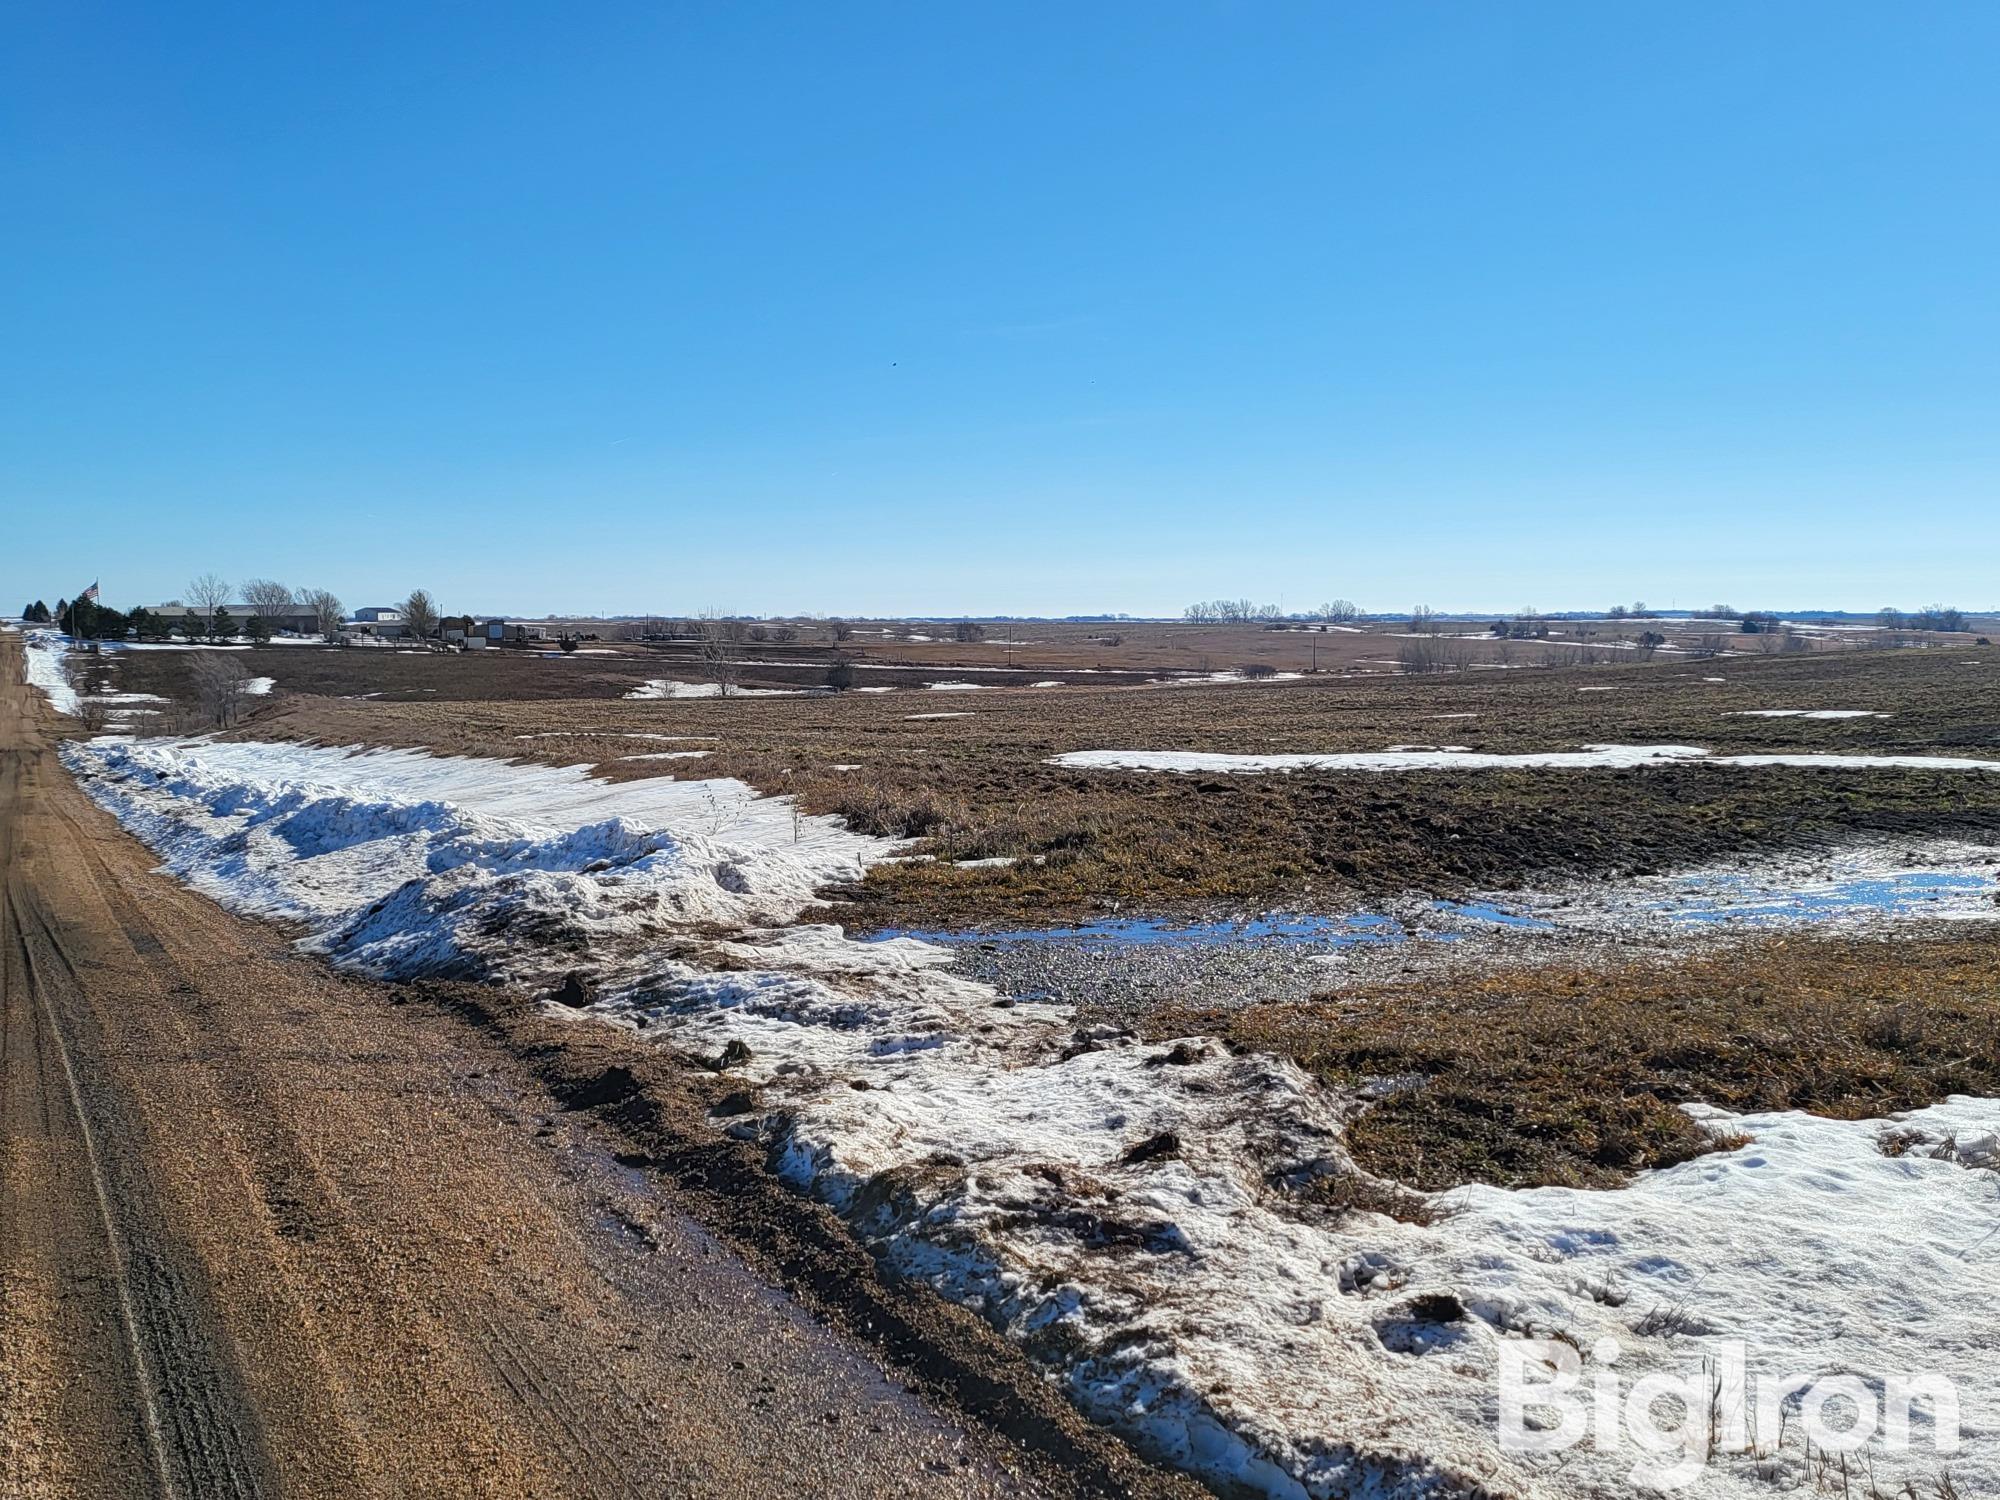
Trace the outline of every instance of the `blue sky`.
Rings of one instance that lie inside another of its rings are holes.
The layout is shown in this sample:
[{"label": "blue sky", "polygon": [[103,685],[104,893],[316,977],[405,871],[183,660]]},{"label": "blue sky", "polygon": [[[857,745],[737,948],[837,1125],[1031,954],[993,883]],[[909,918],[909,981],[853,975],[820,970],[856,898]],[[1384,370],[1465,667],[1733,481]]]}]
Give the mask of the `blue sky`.
[{"label": "blue sky", "polygon": [[352,605],[430,587],[450,609],[1012,613],[1168,612],[1199,596],[1556,609],[1622,600],[1750,605],[1994,604],[2000,427],[2000,8],[1989,4],[867,4],[18,4],[0,22],[0,306],[0,605],[102,579],[109,602],[158,601],[201,570],[332,587]]}]

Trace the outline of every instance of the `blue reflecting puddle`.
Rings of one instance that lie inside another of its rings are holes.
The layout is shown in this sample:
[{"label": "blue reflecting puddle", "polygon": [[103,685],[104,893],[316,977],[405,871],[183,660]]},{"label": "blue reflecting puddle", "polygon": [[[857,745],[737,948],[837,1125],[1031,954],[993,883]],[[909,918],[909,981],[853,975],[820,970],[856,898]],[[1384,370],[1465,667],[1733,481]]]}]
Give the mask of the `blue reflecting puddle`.
[{"label": "blue reflecting puddle", "polygon": [[[2000,882],[1976,873],[1910,872],[1795,887],[1766,885],[1747,875],[1697,875],[1640,887],[1607,887],[1603,911],[1678,924],[1814,922],[1858,915],[1923,915],[1928,906],[1951,898],[2000,890]],[[1455,943],[1478,940],[1478,930],[1411,930],[1393,917],[1368,912],[1337,916],[1278,914],[1248,920],[1187,923],[1145,918],[1115,919],[1073,926],[1003,930],[890,929],[866,935],[864,942],[908,938],[944,945],[1027,946],[1041,944],[1069,944],[1104,950],[1146,947],[1314,947],[1329,950],[1408,942]],[[1510,931],[1549,933],[1571,929],[1592,930],[1592,923],[1549,919],[1493,901],[1431,901],[1428,908],[1444,916]]]},{"label": "blue reflecting puddle", "polygon": [[1081,943],[1105,947],[1258,945],[1263,946],[1312,945],[1335,947],[1402,942],[1408,936],[1401,924],[1391,917],[1369,914],[1339,916],[1276,915],[1247,920],[1187,924],[1145,919],[1119,919],[1068,927],[990,931],[974,929],[950,930],[891,929],[870,934],[865,941],[910,938],[941,944],[991,943],[996,944]]},{"label": "blue reflecting puddle", "polygon": [[1661,902],[1655,909],[1675,923],[1812,921],[1857,914],[1922,915],[1926,906],[1949,898],[1993,890],[1993,880],[1971,873],[1909,872],[1883,877],[1859,877],[1812,888],[1785,890],[1762,886],[1747,877],[1690,877],[1678,883],[1680,893]]},{"label": "blue reflecting puddle", "polygon": [[1499,906],[1491,902],[1473,901],[1468,902],[1436,901],[1431,904],[1433,910],[1515,929],[1546,932],[1556,930],[1556,924]]}]

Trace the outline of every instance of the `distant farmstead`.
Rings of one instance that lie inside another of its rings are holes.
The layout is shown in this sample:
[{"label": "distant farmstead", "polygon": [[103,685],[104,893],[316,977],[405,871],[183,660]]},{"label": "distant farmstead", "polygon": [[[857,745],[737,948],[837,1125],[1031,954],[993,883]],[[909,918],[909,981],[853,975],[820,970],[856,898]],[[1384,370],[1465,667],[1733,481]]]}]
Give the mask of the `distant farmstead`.
[{"label": "distant farmstead", "polygon": [[549,639],[546,623],[498,619],[485,622],[477,627],[477,633],[493,644],[537,641]]},{"label": "distant farmstead", "polygon": [[[266,617],[274,634],[317,635],[320,629],[317,616],[313,610],[294,606]],[[148,606],[148,613],[163,621],[169,630],[182,628],[184,621],[192,620],[205,626],[208,616],[205,610],[179,604]],[[230,602],[220,607],[219,613],[226,614],[229,630],[239,634],[248,620],[261,613],[253,604]]]}]

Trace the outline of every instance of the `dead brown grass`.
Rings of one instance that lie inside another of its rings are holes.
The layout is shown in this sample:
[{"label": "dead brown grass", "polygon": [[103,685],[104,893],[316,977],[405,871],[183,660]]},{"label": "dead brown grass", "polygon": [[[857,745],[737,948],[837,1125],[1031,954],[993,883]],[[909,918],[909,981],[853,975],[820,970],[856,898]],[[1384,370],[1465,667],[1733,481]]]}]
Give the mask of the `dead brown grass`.
[{"label": "dead brown grass", "polygon": [[1862,940],[1775,938],[1671,960],[1630,961],[1598,968],[1518,967],[1457,980],[1448,995],[1399,984],[1368,985],[1306,1004],[1162,1015],[1157,1024],[1162,1037],[1212,1029],[1245,1046],[1286,1053],[1343,1089],[1386,1076],[1410,1081],[1367,1108],[1347,1131],[1356,1162],[1375,1175],[1431,1190],[1462,1184],[1610,1186],[1634,1171],[1684,1160],[1717,1144],[1677,1106],[1702,1101],[1738,1111],[1798,1109],[1844,1118],[1873,1117],[1962,1093],[2000,1092],[2000,936],[1972,927],[1918,938]]},{"label": "dead brown grass", "polygon": [[[1071,771],[1045,764],[1061,750],[1116,747],[1302,752],[1444,742],[1498,750],[1549,749],[1599,741],[1698,743],[1724,749],[1993,751],[2000,746],[2000,675],[1969,651],[1819,653],[1732,663],[1727,685],[1672,662],[1610,672],[1620,692],[1580,693],[1606,672],[1510,673],[1193,688],[997,690],[718,700],[527,699],[470,701],[420,693],[394,702],[280,692],[247,733],[591,764],[608,777],[730,774],[881,834],[916,838],[939,862],[882,866],[842,897],[841,919],[866,927],[1067,920],[1113,909],[1179,912],[1325,906],[1416,888],[1443,894],[1558,875],[1644,871],[1746,850],[1813,843],[1856,831],[2000,830],[2000,777],[1931,773],[1706,768],[1557,774],[1171,776]],[[1741,710],[1769,706],[1873,708],[1889,717],[1832,721],[1748,719]],[[577,663],[528,661],[501,668],[554,680]],[[456,670],[450,658],[390,657],[425,675]],[[627,759],[670,749],[707,749],[701,761]],[[952,861],[1013,857],[1012,867],[958,868]],[[257,653],[259,671],[286,652]]]}]

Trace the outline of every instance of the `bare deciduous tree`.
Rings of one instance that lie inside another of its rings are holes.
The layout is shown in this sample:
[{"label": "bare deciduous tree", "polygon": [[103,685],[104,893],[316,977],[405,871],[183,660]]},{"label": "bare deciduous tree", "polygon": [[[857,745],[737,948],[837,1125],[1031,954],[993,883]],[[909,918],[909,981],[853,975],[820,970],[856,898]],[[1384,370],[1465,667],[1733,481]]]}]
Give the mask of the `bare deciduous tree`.
[{"label": "bare deciduous tree", "polygon": [[401,605],[400,610],[406,632],[428,645],[439,630],[440,618],[438,607],[426,590],[420,588],[413,591]]},{"label": "bare deciduous tree", "polygon": [[1281,613],[1278,606],[1270,604],[1259,605],[1247,598],[1201,601],[1186,608],[1183,616],[1189,624],[1210,624],[1215,623],[1238,624],[1256,620],[1273,620],[1279,618]]},{"label": "bare deciduous tree", "polygon": [[734,631],[731,622],[709,613],[697,622],[697,658],[702,674],[715,685],[719,696],[728,697],[735,688],[739,669],[733,642]]},{"label": "bare deciduous tree", "polygon": [[1421,604],[1414,607],[1411,614],[1411,623],[1413,631],[1426,634],[1437,634],[1441,626],[1441,618],[1437,611],[1428,605]]},{"label": "bare deciduous tree", "polygon": [[226,728],[235,722],[249,696],[250,675],[235,654],[205,650],[192,653],[190,676],[200,716],[204,723]]},{"label": "bare deciduous tree", "polygon": [[1912,617],[1910,623],[1919,630],[1952,633],[1967,630],[1967,620],[1962,610],[1938,604],[1933,604],[1925,607]]},{"label": "bare deciduous tree", "polygon": [[231,584],[212,573],[205,573],[190,581],[187,590],[189,605],[201,623],[201,635],[211,638],[215,635],[218,618],[229,599]]},{"label": "bare deciduous tree", "polygon": [[331,591],[320,589],[302,592],[299,602],[313,613],[317,630],[329,643],[337,639],[344,614],[342,602]]},{"label": "bare deciduous tree", "polygon": [[1431,635],[1423,638],[1405,641],[1399,653],[1399,662],[1404,673],[1420,674],[1454,670],[1464,670],[1469,666],[1471,653],[1466,642],[1455,639],[1444,639]]},{"label": "bare deciduous tree", "polygon": [[252,579],[243,585],[242,594],[243,600],[248,603],[256,616],[274,625],[276,621],[294,609],[294,593],[289,587],[271,579]]},{"label": "bare deciduous tree", "polygon": [[954,640],[960,643],[977,643],[985,638],[986,632],[983,626],[973,621],[960,621],[954,627]]}]

